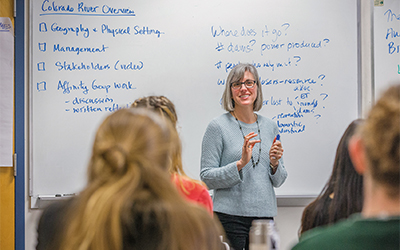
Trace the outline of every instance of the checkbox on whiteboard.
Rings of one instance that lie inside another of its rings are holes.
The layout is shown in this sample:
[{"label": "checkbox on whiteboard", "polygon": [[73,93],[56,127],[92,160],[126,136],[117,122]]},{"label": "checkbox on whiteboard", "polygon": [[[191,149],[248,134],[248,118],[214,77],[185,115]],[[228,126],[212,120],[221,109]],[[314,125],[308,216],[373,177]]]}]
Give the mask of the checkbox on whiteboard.
[{"label": "checkbox on whiteboard", "polygon": [[39,31],[42,32],[47,32],[47,27],[46,23],[43,22],[39,24]]},{"label": "checkbox on whiteboard", "polygon": [[38,71],[45,71],[45,63],[44,62],[40,62],[36,65],[38,65]]},{"label": "checkbox on whiteboard", "polygon": [[39,92],[42,91],[46,91],[46,82],[44,81],[37,83],[37,89]]},{"label": "checkbox on whiteboard", "polygon": [[43,52],[47,51],[46,50],[46,43],[39,43],[39,50]]}]

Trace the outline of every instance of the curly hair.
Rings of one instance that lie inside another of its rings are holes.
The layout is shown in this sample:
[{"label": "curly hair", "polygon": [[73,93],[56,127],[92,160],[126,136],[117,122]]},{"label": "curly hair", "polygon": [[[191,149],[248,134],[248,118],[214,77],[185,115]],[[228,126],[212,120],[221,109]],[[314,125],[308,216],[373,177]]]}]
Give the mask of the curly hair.
[{"label": "curly hair", "polygon": [[390,87],[386,90],[372,108],[365,124],[361,130],[361,136],[366,152],[366,156],[369,162],[372,178],[378,183],[386,187],[390,196],[399,196],[399,192],[400,182],[399,184],[400,175],[399,171],[400,167],[400,84],[397,84]]}]

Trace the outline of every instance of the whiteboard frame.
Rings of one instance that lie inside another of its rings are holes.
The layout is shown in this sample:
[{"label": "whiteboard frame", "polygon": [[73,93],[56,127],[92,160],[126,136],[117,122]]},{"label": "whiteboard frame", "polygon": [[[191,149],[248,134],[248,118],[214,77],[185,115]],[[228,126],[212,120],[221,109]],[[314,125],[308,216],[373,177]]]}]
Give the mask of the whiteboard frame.
[{"label": "whiteboard frame", "polygon": [[[373,23],[373,6],[370,10],[368,7],[373,5],[373,0],[368,1],[357,0],[357,17],[358,25],[357,29],[358,33],[357,36],[359,48],[357,53],[358,55],[358,73],[358,109],[359,117],[362,117],[372,104],[373,82],[373,75],[369,76],[368,71],[372,68],[373,70],[373,46],[362,46],[363,42],[373,43],[373,37],[369,37],[373,32],[371,23],[366,22],[365,19]],[[29,195],[31,198],[31,208],[40,208],[40,202],[44,200],[43,197],[33,195],[32,178],[33,169],[32,168],[32,155],[30,151],[33,147],[32,130],[32,107],[31,103],[33,99],[30,83],[32,82],[32,75],[28,73],[29,81],[27,82],[28,96],[28,100],[26,103],[26,112],[28,132],[28,139],[26,144],[28,160],[26,164],[29,170],[28,176],[29,188]],[[278,206],[304,206],[306,202],[308,202],[315,198],[316,196],[303,195],[293,196],[277,195]],[[30,55],[33,46],[30,41],[31,40],[32,24],[29,17],[28,20],[29,33],[28,38],[28,54]],[[28,56],[28,72],[33,66],[32,58]],[[29,1],[29,6],[28,17],[31,12],[31,5],[34,1]],[[371,31],[369,34],[361,31],[367,29]],[[371,59],[367,62],[363,61],[367,58]],[[369,47],[371,50],[364,49]]]}]

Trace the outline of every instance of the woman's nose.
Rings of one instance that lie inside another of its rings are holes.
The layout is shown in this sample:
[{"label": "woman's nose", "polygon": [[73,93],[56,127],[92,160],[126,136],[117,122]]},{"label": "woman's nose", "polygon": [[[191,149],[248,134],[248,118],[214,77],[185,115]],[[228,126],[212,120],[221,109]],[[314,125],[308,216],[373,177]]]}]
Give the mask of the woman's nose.
[{"label": "woman's nose", "polygon": [[247,90],[247,88],[245,84],[243,83],[242,83],[239,90],[243,91],[241,90]]}]

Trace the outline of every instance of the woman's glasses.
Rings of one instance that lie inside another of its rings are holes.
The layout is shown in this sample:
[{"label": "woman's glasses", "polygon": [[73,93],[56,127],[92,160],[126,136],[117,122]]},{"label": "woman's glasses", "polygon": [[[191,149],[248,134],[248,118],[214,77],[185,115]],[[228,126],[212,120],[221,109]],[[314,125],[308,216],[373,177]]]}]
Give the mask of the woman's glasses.
[{"label": "woman's glasses", "polygon": [[241,82],[239,81],[231,83],[231,87],[235,90],[237,90],[241,88],[242,84],[244,84],[246,88],[253,88],[255,85],[256,81],[254,80],[246,80],[245,82]]}]

